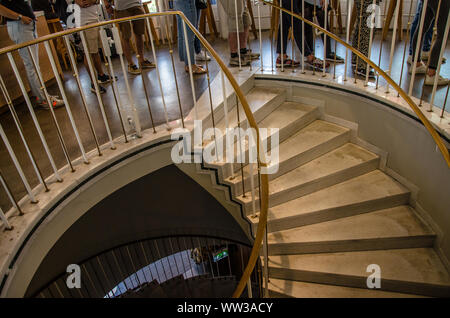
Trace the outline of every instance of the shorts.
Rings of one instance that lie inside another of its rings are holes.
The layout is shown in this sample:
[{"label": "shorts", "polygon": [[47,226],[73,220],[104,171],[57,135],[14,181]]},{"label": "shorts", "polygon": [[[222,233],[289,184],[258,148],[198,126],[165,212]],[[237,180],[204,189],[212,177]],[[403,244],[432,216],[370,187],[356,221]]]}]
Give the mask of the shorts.
[{"label": "shorts", "polygon": [[99,28],[94,28],[90,29],[84,30],[86,39],[88,50],[89,54],[94,54],[99,52],[100,42]]},{"label": "shorts", "polygon": [[[137,6],[128,9],[122,10],[115,10],[115,19],[125,18],[128,17],[145,14],[145,12],[142,6]],[[144,19],[139,19],[141,20],[130,21],[133,26],[133,31],[135,35],[141,35],[145,34],[145,23]],[[123,22],[119,24],[119,28],[121,32],[123,37],[127,39],[131,38],[131,27],[130,22]]]},{"label": "shorts", "polygon": [[[231,32],[237,32],[236,25],[236,17],[235,0],[218,0],[227,15],[228,31]],[[237,12],[238,24],[239,32],[243,32],[245,28],[250,27],[251,23],[251,18],[247,7],[243,1],[236,1],[237,5]]]}]

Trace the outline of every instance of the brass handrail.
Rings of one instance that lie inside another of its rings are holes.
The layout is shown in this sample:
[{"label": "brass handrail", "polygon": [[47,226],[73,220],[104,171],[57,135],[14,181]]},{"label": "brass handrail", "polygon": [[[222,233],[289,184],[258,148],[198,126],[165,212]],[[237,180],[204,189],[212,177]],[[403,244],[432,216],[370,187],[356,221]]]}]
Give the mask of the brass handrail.
[{"label": "brass handrail", "polygon": [[386,73],[366,56],[346,42],[327,30],[297,14],[287,10],[271,2],[264,0],[260,0],[262,3],[267,4],[292,16],[302,21],[319,30],[343,45],[353,53],[367,63],[387,81],[398,93],[406,102],[414,112],[431,135],[434,141],[440,150],[449,168],[450,168],[450,156],[449,151],[429,120],[424,115],[406,92]]},{"label": "brass handrail", "polygon": [[[100,22],[43,36],[30,41],[6,47],[0,49],[0,55],[8,53],[28,46],[37,44],[82,31],[111,24],[157,16],[171,16],[176,15],[182,18],[187,25],[213,57],[229,81],[235,92],[243,108],[249,124],[256,131],[257,151],[257,156],[260,167],[266,167],[266,161],[263,153],[260,152],[260,135],[258,126],[243,92],[237,82],[228,68],[217,53],[199,31],[190,22],[181,11],[171,11],[167,12],[150,13]],[[261,208],[258,227],[250,256],[242,277],[232,297],[240,297],[259,257],[259,251],[261,246],[267,223],[269,188],[269,183],[267,174],[261,174],[261,192],[260,196]]]}]

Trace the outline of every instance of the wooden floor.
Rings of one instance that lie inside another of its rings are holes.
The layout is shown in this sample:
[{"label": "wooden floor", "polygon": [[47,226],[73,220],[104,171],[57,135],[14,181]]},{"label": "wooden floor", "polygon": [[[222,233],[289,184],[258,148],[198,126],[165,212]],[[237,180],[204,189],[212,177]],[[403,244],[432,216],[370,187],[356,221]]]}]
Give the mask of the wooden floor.
[{"label": "wooden floor", "polygon": [[[179,106],[175,86],[170,55],[167,45],[158,47],[158,59],[169,120],[174,120],[180,118]],[[94,149],[95,144],[89,129],[86,116],[84,112],[76,83],[69,71],[65,75],[65,88],[74,117],[79,129],[86,151]],[[30,145],[44,176],[49,176],[52,172],[51,167],[25,104],[21,103],[15,103],[16,109]],[[38,182],[10,113],[5,111],[0,117],[0,121],[10,141],[31,185],[35,186]],[[66,162],[55,130],[49,112],[45,110],[36,110],[36,114],[57,166],[62,167]],[[80,64],[81,78],[88,100],[89,110],[93,119],[100,144],[107,143],[107,135],[98,104],[96,95],[89,91],[90,81],[84,67]],[[0,147],[0,169],[17,199],[23,197],[26,193],[23,185],[19,182],[20,178],[2,141]],[[144,73],[147,83],[148,93],[155,126],[165,122],[160,90],[154,69]],[[130,75],[129,79],[141,121],[143,129],[151,128],[151,123],[141,77]],[[177,70],[177,74],[181,97],[183,113],[187,114],[193,105],[192,93],[188,74],[184,70],[184,64],[180,62],[176,53],[174,57]],[[65,139],[71,160],[81,156],[66,112],[63,107],[55,111]],[[107,93],[102,96],[114,139],[121,135],[121,128],[111,87],[107,84]],[[397,42],[394,58],[392,76],[397,82],[400,76],[404,43]],[[271,61],[269,32],[263,32],[263,56],[265,69],[271,68]],[[212,44],[226,63],[230,57],[226,40],[216,39]],[[196,75],[195,80],[196,99],[207,89],[207,76]],[[390,40],[389,36],[384,45],[381,65],[384,70],[388,69],[389,63]],[[123,75],[120,71],[120,63],[118,58],[113,61],[119,80],[122,99],[126,100],[126,93],[123,81]],[[0,192],[0,206],[5,212],[11,207],[5,192],[1,187]],[[420,97],[422,89],[423,76],[417,76],[413,91],[413,95]],[[436,106],[442,107],[446,92],[446,88],[439,88],[435,102]],[[378,34],[374,42],[372,60],[378,61],[380,43]],[[409,85],[408,67],[404,67],[402,88],[407,89]],[[218,73],[219,69],[215,61],[209,64],[212,80]],[[316,41],[316,56],[323,57],[323,51],[321,41]],[[450,63],[444,65],[440,73],[444,76],[450,77]],[[252,39],[252,47],[254,51],[259,51],[259,40]],[[345,66],[341,64],[336,67],[336,74],[343,74]],[[430,100],[431,90],[427,88],[423,96],[426,101]],[[345,49],[338,46],[337,53],[345,58]],[[57,85],[48,88],[50,93],[58,94]],[[450,59],[450,47],[447,47],[445,56]],[[253,67],[260,67],[260,61],[253,61]],[[348,77],[353,75],[349,64],[347,70]],[[151,51],[147,49],[146,55],[151,58]],[[296,55],[299,60],[300,54],[297,48]],[[289,44],[287,53],[291,54],[291,49]],[[333,73],[333,65],[327,72]],[[381,79],[380,84],[386,85]]]}]

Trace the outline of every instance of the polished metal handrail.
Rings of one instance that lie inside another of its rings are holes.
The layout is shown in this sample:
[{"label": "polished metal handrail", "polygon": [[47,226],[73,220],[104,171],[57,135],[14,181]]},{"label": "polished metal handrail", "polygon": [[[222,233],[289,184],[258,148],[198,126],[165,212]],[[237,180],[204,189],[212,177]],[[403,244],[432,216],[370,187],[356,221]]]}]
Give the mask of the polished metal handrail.
[{"label": "polished metal handrail", "polygon": [[369,58],[346,42],[334,34],[298,14],[294,13],[275,4],[269,1],[263,0],[259,0],[263,3],[269,5],[278,10],[280,10],[296,18],[327,35],[344,46],[373,68],[374,70],[386,80],[388,84],[392,86],[405,101],[417,116],[428,131],[442,154],[449,168],[450,168],[450,156],[449,151],[433,126],[408,94],[385,72],[374,62]]}]

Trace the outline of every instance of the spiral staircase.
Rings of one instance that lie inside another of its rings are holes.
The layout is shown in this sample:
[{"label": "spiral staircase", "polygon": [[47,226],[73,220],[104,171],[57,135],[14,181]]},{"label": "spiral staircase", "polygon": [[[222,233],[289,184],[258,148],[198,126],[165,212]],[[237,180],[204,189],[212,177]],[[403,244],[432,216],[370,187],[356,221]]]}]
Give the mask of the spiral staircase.
[{"label": "spiral staircase", "polygon": [[[411,190],[384,172],[385,153],[360,141],[356,131],[331,121],[319,108],[298,102],[294,95],[290,98],[283,87],[257,85],[247,90],[246,97],[260,128],[279,128],[279,168],[277,173],[269,175],[268,251],[269,255],[268,269],[270,281],[268,286],[271,297],[406,297],[429,296],[450,297],[450,280],[448,272],[433,248],[437,236],[410,204]],[[217,176],[214,182],[229,190],[231,200],[240,203],[247,219],[256,231],[259,211],[253,211],[249,164],[244,164],[242,174],[238,163],[234,166],[235,173],[232,177],[226,164],[205,164],[199,173],[209,173]],[[381,270],[381,288],[368,289],[367,281],[371,272],[366,270],[370,264],[377,264]],[[228,116],[231,128],[237,126],[237,110],[232,106]],[[217,128],[225,129],[225,120],[216,114]],[[254,187],[258,187],[256,171]],[[244,119],[240,127],[248,126]],[[241,109],[240,118],[245,118]]]}]

